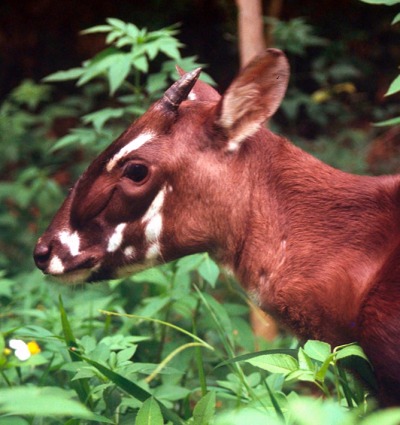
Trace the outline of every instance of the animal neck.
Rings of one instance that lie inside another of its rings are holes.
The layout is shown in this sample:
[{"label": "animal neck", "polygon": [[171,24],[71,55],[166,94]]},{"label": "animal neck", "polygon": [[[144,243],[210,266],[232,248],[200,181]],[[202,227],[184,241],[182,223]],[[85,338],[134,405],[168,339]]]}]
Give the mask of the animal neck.
[{"label": "animal neck", "polygon": [[[279,316],[285,315],[290,326],[306,337],[315,337],[327,331],[321,322],[331,320],[342,321],[348,337],[333,335],[331,340],[337,342],[351,339],[351,332],[348,328],[359,308],[360,301],[369,281],[385,260],[382,256],[399,237],[399,177],[374,178],[351,175],[332,168],[280,138],[269,133],[253,144],[255,151],[248,154],[252,157],[253,181],[248,220],[239,263],[235,270],[240,281],[249,291],[254,293],[262,307]],[[301,313],[296,311],[288,312],[288,306],[302,305],[307,313],[319,318],[319,323],[315,323],[315,331],[307,322],[308,330],[301,329],[301,320],[293,317]],[[348,317],[325,317],[323,311],[328,303],[338,299],[349,304],[337,310],[349,312]]]}]

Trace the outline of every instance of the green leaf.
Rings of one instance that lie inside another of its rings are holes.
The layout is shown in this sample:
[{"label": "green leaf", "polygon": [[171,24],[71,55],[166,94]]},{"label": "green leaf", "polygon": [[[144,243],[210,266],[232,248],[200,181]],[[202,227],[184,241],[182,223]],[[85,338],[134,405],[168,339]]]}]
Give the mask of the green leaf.
[{"label": "green leaf", "polygon": [[344,425],[355,424],[355,422],[349,420],[351,418],[347,411],[336,402],[332,400],[324,400],[307,398],[292,399],[289,405],[290,416],[295,419],[296,425]]},{"label": "green leaf", "polygon": [[394,408],[381,411],[375,412],[369,415],[365,419],[360,422],[360,425],[377,425],[375,424],[384,425],[398,425],[400,422],[400,408]]},{"label": "green leaf", "polygon": [[221,334],[225,338],[226,338],[230,345],[233,346],[233,330],[232,323],[229,316],[223,306],[210,295],[207,293],[202,293],[202,299],[205,305],[210,312],[217,329]]},{"label": "green leaf", "polygon": [[331,354],[331,346],[325,342],[313,340],[308,340],[304,346],[304,350],[307,355],[313,359],[316,360],[323,362],[325,361],[327,357]]},{"label": "green leaf", "polygon": [[170,298],[162,295],[163,296],[152,297],[146,298],[145,303],[145,305],[141,308],[136,310],[136,314],[140,316],[147,317],[152,317],[154,316],[165,307],[170,303]]},{"label": "green leaf", "polygon": [[294,381],[296,381],[315,382],[315,376],[314,372],[302,370],[295,370],[287,375],[285,379],[285,381],[289,382]]},{"label": "green leaf", "polygon": [[86,35],[87,34],[95,33],[100,32],[108,32],[112,30],[112,27],[109,25],[99,25],[87,29],[80,32],[80,34]]},{"label": "green leaf", "polygon": [[99,417],[90,412],[85,406],[71,399],[71,393],[56,387],[15,387],[13,388],[0,390],[0,413],[7,413],[25,415],[33,415],[42,417],[55,416],[72,416],[84,419],[95,419],[101,422],[114,423],[108,419]]},{"label": "green leaf", "polygon": [[370,4],[379,5],[383,5],[392,6],[400,3],[400,1],[398,0],[361,0],[362,2]]},{"label": "green leaf", "polygon": [[392,81],[392,85],[391,83],[388,90],[385,94],[385,96],[389,96],[396,93],[400,91],[400,75],[399,75]]},{"label": "green leaf", "polygon": [[203,397],[200,400],[196,405],[193,412],[193,420],[192,425],[208,425],[212,419],[215,413],[216,396],[214,391],[211,391]]},{"label": "green leaf", "polygon": [[113,95],[118,88],[122,85],[128,75],[131,68],[132,63],[132,59],[131,55],[125,54],[121,54],[119,55],[115,55],[115,58],[108,71],[108,75],[110,87],[110,95]]},{"label": "green leaf", "polygon": [[208,254],[205,254],[204,260],[200,265],[198,268],[198,271],[202,278],[207,282],[214,288],[216,283],[219,276],[220,271],[219,268],[215,262],[211,259],[210,258]]},{"label": "green leaf", "polygon": [[303,348],[300,348],[298,354],[299,368],[303,370],[304,371],[310,371],[314,372],[315,370],[315,366],[311,359],[306,353]]},{"label": "green leaf", "polygon": [[[80,358],[74,350],[77,348],[77,343],[71,328],[63,303],[61,295],[59,297],[59,309],[60,313],[63,332],[64,337],[66,344],[70,350],[69,351],[70,357],[73,362],[76,362],[81,360]],[[76,382],[74,388],[79,397],[80,401],[83,403],[87,403],[91,406],[93,403],[90,393],[90,388],[89,384],[87,380],[82,379]]]},{"label": "green leaf", "polygon": [[179,271],[179,273],[187,273],[196,269],[197,269],[203,260],[203,254],[192,254],[194,255],[187,256],[182,258],[177,261],[177,267]]},{"label": "green leaf", "polygon": [[147,73],[148,71],[148,61],[146,57],[147,56],[141,55],[137,57],[136,57],[132,60],[133,66],[140,71],[144,73]]},{"label": "green leaf", "polygon": [[266,355],[262,355],[245,361],[249,363],[264,370],[266,370],[272,373],[277,373],[288,374],[298,369],[298,361],[289,355],[283,354],[268,354]]},{"label": "green leaf", "polygon": [[106,21],[107,22],[112,26],[124,32],[126,31],[126,26],[127,24],[123,21],[119,19],[115,18],[107,18]]},{"label": "green leaf", "polygon": [[333,361],[335,356],[334,354],[330,354],[324,361],[321,366],[318,370],[316,374],[316,379],[321,382],[324,382],[325,378],[330,366]]},{"label": "green leaf", "polygon": [[77,83],[78,86],[81,86],[85,84],[89,81],[107,72],[108,69],[113,65],[114,61],[117,57],[121,55],[120,51],[114,47],[110,47],[97,54],[94,58],[89,61],[85,63],[85,67],[83,72]]},{"label": "green leaf", "polygon": [[56,72],[42,79],[42,81],[47,82],[56,82],[72,80],[77,79],[81,77],[85,69],[81,68],[72,68],[72,69],[61,71]]},{"label": "green leaf", "polygon": [[[119,374],[109,369],[103,365],[88,358],[80,356],[82,360],[83,360],[92,365],[121,389],[137,399],[144,402],[153,395],[138,385]],[[167,419],[171,421],[175,424],[181,425],[182,421],[174,412],[166,408],[164,405],[160,404],[160,406],[163,416]]]},{"label": "green leaf", "polygon": [[165,89],[167,84],[167,77],[165,74],[161,73],[155,73],[157,74],[152,74],[148,77],[146,87],[147,85],[147,91],[151,94]]},{"label": "green leaf", "polygon": [[400,117],[395,117],[397,118],[394,118],[387,120],[376,123],[374,123],[374,126],[378,127],[389,126],[394,126],[400,124]]},{"label": "green leaf", "polygon": [[138,413],[136,418],[135,425],[163,425],[164,423],[160,408],[157,402],[152,397],[144,402]]},{"label": "green leaf", "polygon": [[0,417],[0,425],[30,425],[29,422],[24,419],[19,417],[11,416],[8,415],[4,417]]},{"label": "green leaf", "polygon": [[400,23],[400,13],[399,13],[395,15],[394,19],[393,19],[391,24],[394,25],[398,23],[399,21]]},{"label": "green leaf", "polygon": [[105,123],[109,120],[115,118],[119,118],[123,116],[126,111],[122,108],[105,108],[100,110],[99,110],[89,114],[85,115],[82,119],[85,124],[92,123],[96,131],[100,133],[103,128]]},{"label": "green leaf", "polygon": [[247,407],[243,409],[237,409],[229,411],[224,412],[215,418],[214,425],[241,425],[245,424],[258,425],[281,425],[286,423],[276,418],[269,413],[262,409],[251,407]]},{"label": "green leaf", "polygon": [[337,350],[336,355],[336,360],[338,360],[346,358],[352,356],[356,356],[361,358],[368,362],[370,362],[369,361],[366,355],[363,350],[359,345],[355,344],[350,344],[343,347],[341,347]]},{"label": "green leaf", "polygon": [[130,280],[137,283],[141,283],[144,282],[159,285],[167,288],[169,284],[169,280],[165,274],[158,268],[150,268],[152,269],[147,269],[136,274],[131,277],[130,276]]},{"label": "green leaf", "polygon": [[399,74],[391,84],[388,90],[385,95],[386,96],[387,96],[391,95],[400,91],[400,76]]}]

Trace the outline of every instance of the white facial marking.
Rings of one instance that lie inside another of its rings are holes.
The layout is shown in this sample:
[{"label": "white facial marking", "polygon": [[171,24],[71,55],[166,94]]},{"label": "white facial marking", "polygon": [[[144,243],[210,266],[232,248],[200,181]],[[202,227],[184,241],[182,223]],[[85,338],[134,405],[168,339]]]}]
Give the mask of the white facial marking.
[{"label": "white facial marking", "polygon": [[163,225],[163,222],[161,214],[156,214],[148,223],[146,226],[145,230],[145,234],[147,242],[153,242],[158,240],[161,234]]},{"label": "white facial marking", "polygon": [[136,251],[134,247],[132,246],[127,246],[124,250],[124,254],[126,257],[130,257],[131,258],[135,256],[136,255]]},{"label": "white facial marking", "polygon": [[110,237],[108,241],[107,252],[114,252],[121,246],[123,239],[123,232],[127,224],[128,223],[119,223],[121,224],[117,225],[113,233]]},{"label": "white facial marking", "polygon": [[164,202],[165,195],[166,189],[165,188],[161,189],[146,212],[142,219],[142,222],[146,222],[150,221],[153,217],[160,213],[161,210]]},{"label": "white facial marking", "polygon": [[106,167],[107,171],[110,172],[121,158],[138,149],[146,143],[155,137],[155,134],[151,132],[144,132],[137,137],[126,145],[118,152],[112,158],[108,163]]},{"label": "white facial marking", "polygon": [[164,187],[157,195],[150,206],[145,215],[143,216],[142,221],[145,225],[145,230],[144,230],[147,242],[149,243],[158,242],[162,232],[163,223],[163,219],[161,213],[162,208],[164,203],[165,196],[167,189]]},{"label": "white facial marking", "polygon": [[194,91],[191,91],[188,96],[188,99],[192,101],[198,100],[197,99],[197,97],[195,93],[192,92]]},{"label": "white facial marking", "polygon": [[59,234],[59,238],[60,242],[68,247],[71,255],[76,256],[80,254],[80,238],[78,232],[74,231],[76,232],[71,233],[67,231],[61,231]]},{"label": "white facial marking", "polygon": [[60,258],[59,257],[55,255],[56,256],[53,256],[51,260],[48,268],[48,272],[53,275],[56,275],[64,273],[65,268]]},{"label": "white facial marking", "polygon": [[154,260],[160,257],[161,257],[161,253],[160,246],[156,241],[155,243],[151,244],[146,252],[145,256],[146,260]]}]

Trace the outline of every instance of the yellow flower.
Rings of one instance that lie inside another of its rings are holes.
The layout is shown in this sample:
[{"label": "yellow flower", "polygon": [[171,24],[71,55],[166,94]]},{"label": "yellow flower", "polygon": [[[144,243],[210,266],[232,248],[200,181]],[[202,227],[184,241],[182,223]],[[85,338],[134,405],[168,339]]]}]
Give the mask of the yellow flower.
[{"label": "yellow flower", "polygon": [[27,343],[28,348],[31,354],[32,355],[33,355],[37,354],[41,352],[40,346],[38,345],[36,341],[31,341]]}]

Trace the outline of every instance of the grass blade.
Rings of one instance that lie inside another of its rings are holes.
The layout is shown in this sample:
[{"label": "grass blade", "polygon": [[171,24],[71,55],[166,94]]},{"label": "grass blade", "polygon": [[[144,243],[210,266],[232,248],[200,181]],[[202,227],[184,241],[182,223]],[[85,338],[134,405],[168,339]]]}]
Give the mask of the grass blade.
[{"label": "grass blade", "polygon": [[[76,340],[73,333],[63,304],[61,294],[59,297],[59,309],[60,313],[63,332],[65,341],[69,349],[68,351],[72,362],[80,361],[81,360],[77,353],[74,350],[77,346]],[[81,379],[70,384],[76,392],[81,402],[87,405],[91,408],[93,408],[93,401],[90,394],[90,388],[89,383],[87,379]]]},{"label": "grass blade", "polygon": [[[115,384],[122,390],[142,402],[144,402],[150,398],[154,396],[138,385],[119,374],[109,369],[103,365],[86,357],[77,354],[80,358],[96,368],[98,370]],[[172,411],[167,408],[159,401],[155,399],[159,405],[164,418],[170,421],[175,425],[182,425],[183,423],[182,419],[176,414]]]},{"label": "grass blade", "polygon": [[184,329],[170,323],[157,319],[135,315],[129,314],[124,314],[102,310],[98,310],[103,314],[115,316],[133,318],[135,319],[148,321],[164,325],[170,327],[179,332],[187,335],[199,342],[203,346],[213,351],[215,349],[206,342],[197,336],[190,332]]}]

